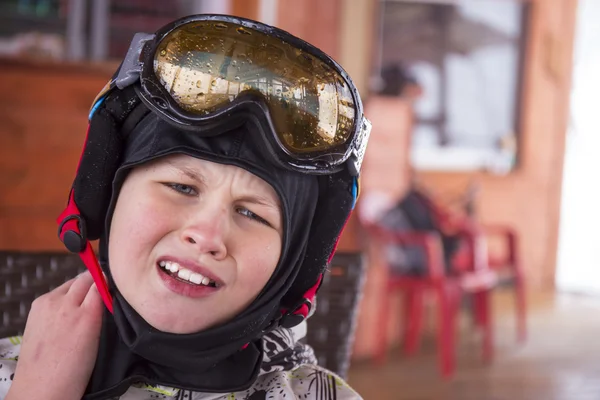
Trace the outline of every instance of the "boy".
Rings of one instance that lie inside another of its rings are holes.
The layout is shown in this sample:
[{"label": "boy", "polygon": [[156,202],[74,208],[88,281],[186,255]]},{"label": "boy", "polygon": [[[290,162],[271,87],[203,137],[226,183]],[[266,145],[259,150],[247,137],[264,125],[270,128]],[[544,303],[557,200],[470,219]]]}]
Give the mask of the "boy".
[{"label": "boy", "polygon": [[[244,19],[213,15],[198,15],[178,20],[151,35],[137,34],[125,59],[111,82],[93,104],[85,147],[65,212],[59,217],[59,236],[69,250],[79,254],[90,271],[36,300],[28,319],[22,346],[5,346],[0,378],[9,377],[3,389],[9,400],[39,397],[50,399],[173,399],[360,398],[339,377],[316,365],[312,349],[296,342],[302,334],[296,327],[308,316],[314,297],[343,226],[356,201],[360,167],[370,127],[363,114],[359,95],[349,77],[334,61],[314,47],[278,29]],[[96,259],[88,240],[100,239],[100,262]]]}]

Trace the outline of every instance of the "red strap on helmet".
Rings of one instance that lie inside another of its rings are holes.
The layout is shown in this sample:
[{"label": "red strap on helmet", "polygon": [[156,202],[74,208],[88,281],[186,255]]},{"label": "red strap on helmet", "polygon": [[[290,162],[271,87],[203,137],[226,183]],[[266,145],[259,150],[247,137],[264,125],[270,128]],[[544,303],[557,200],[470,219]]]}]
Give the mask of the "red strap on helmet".
[{"label": "red strap on helmet", "polygon": [[306,319],[312,307],[316,293],[320,285],[323,278],[323,274],[320,274],[316,283],[316,284],[307,291],[304,296],[304,301],[302,305],[295,311],[292,313],[298,315],[302,315]]},{"label": "red strap on helmet", "polygon": [[321,283],[324,274],[320,274],[315,285],[306,291],[304,295],[301,303],[293,310],[282,309],[281,312],[283,314],[282,318],[283,320],[281,324],[285,327],[289,321],[292,326],[300,322],[297,317],[302,317],[302,319],[306,319],[312,307],[316,293]]},{"label": "red strap on helmet", "polygon": [[85,223],[75,203],[73,190],[71,191],[67,206],[57,219],[59,226],[58,234],[60,239],[65,245],[68,250],[79,255],[85,265],[90,272],[103,301],[109,311],[113,314],[112,298],[109,292],[108,287],[97,258],[90,243],[87,239]]}]

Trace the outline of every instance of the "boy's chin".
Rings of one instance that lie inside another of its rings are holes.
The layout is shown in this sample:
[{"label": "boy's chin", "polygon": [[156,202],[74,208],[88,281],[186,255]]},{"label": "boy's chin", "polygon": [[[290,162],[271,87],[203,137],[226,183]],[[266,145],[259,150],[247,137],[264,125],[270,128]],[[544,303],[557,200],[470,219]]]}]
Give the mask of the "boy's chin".
[{"label": "boy's chin", "polygon": [[184,312],[173,312],[169,310],[162,310],[159,308],[154,307],[150,309],[135,310],[141,315],[144,320],[154,328],[162,332],[176,334],[185,334],[196,333],[207,329],[216,325],[204,316],[199,316],[195,318]]}]

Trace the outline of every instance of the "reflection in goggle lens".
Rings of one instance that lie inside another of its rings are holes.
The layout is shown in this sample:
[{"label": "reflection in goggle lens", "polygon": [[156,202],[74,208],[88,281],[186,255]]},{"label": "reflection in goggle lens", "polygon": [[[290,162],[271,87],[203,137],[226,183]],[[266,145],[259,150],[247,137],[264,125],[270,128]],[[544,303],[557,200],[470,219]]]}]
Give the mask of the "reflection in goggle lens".
[{"label": "reflection in goggle lens", "polygon": [[232,23],[212,22],[194,22],[182,26],[169,33],[160,43],[154,59],[154,71],[162,84],[180,106],[187,111],[201,115],[210,113],[232,101],[240,94],[252,92],[261,95],[266,101],[279,139],[286,148],[295,153],[323,151],[346,143],[354,131],[355,109],[353,97],[345,80],[332,68],[317,58],[277,38]]}]

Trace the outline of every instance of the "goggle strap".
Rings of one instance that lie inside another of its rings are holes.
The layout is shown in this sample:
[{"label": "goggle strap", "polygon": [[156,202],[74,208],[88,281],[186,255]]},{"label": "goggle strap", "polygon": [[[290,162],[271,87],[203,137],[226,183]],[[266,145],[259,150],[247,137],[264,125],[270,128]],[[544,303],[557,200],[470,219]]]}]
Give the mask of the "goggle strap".
[{"label": "goggle strap", "polygon": [[145,116],[151,112],[145,105],[141,100],[138,105],[129,113],[123,122],[120,131],[122,137],[126,138],[129,134]]},{"label": "goggle strap", "polygon": [[139,81],[140,74],[143,66],[140,60],[141,52],[145,43],[155,38],[155,34],[141,33],[136,33],[133,38],[127,53],[120,67],[115,80],[115,84],[119,89],[123,89]]}]

